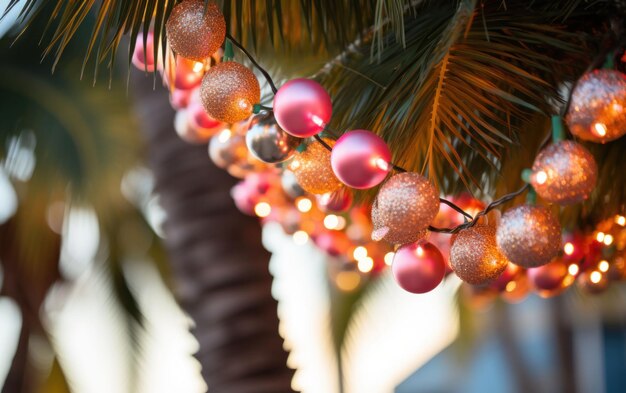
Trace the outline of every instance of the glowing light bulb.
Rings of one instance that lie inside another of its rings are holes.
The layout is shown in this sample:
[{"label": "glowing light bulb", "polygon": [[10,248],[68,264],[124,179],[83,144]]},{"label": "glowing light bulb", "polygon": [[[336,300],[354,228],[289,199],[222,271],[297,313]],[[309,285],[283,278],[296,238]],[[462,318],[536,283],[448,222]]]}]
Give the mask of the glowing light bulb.
[{"label": "glowing light bulb", "polygon": [[612,244],[614,239],[612,235],[608,234],[607,234],[604,236],[603,243],[608,246]]},{"label": "glowing light bulb", "polygon": [[596,134],[601,137],[605,136],[607,133],[607,128],[605,124],[598,122],[599,123],[595,123],[593,127],[595,134]]},{"label": "glowing light bulb", "polygon": [[542,171],[540,171],[535,174],[535,181],[540,185],[544,184],[547,180],[547,176],[546,172]]},{"label": "glowing light bulb", "polygon": [[602,242],[604,241],[605,235],[603,232],[598,232],[596,235],[596,240],[601,243]]},{"label": "glowing light bulb", "polygon": [[567,255],[571,255],[574,253],[575,249],[574,245],[570,242],[566,242],[564,246],[564,253]]},{"label": "glowing light bulb", "polygon": [[270,204],[266,202],[260,202],[255,205],[254,210],[256,215],[262,218],[269,216],[272,210]]},{"label": "glowing light bulb", "polygon": [[362,246],[359,246],[354,249],[353,254],[354,259],[358,261],[367,257],[368,256],[368,252],[366,248]]},{"label": "glowing light bulb", "polygon": [[300,230],[294,233],[292,237],[295,244],[299,245],[303,245],[306,244],[309,238],[308,234],[304,231]]},{"label": "glowing light bulb", "polygon": [[323,223],[326,228],[330,230],[337,229],[339,222],[338,216],[337,216],[333,214],[328,214],[324,219]]},{"label": "glowing light bulb", "polygon": [[568,272],[571,276],[575,276],[578,274],[579,270],[579,266],[575,264],[572,264],[568,266]]},{"label": "glowing light bulb", "polygon": [[360,271],[364,273],[368,273],[369,272],[373,269],[374,263],[372,258],[370,257],[366,257],[364,258],[359,260],[357,266]]},{"label": "glowing light bulb", "polygon": [[602,272],[607,272],[609,269],[609,265],[608,261],[604,260],[603,260],[599,262],[598,266],[598,270]]},{"label": "glowing light bulb", "polygon": [[232,131],[229,129],[224,129],[218,136],[218,138],[219,142],[224,143],[228,141],[231,137],[232,135]]},{"label": "glowing light bulb", "polygon": [[511,281],[507,283],[505,288],[506,292],[512,292],[516,289],[517,285],[518,284],[514,281]]},{"label": "glowing light bulb", "polygon": [[204,64],[201,62],[195,62],[192,68],[193,72],[198,73],[200,73],[204,68]]},{"label": "glowing light bulb", "polygon": [[626,226],[626,217],[618,215],[615,218],[615,223],[621,226]]},{"label": "glowing light bulb", "polygon": [[600,282],[602,278],[602,274],[601,273],[597,271],[593,271],[590,275],[589,277],[591,282],[595,284],[599,283]]},{"label": "glowing light bulb", "polygon": [[312,208],[313,205],[311,200],[305,197],[301,197],[296,200],[296,207],[300,212],[304,213],[309,212]]},{"label": "glowing light bulb", "polygon": [[391,265],[393,261],[393,257],[394,259],[395,253],[393,252],[388,252],[384,257],[384,261],[386,265],[391,266]]}]

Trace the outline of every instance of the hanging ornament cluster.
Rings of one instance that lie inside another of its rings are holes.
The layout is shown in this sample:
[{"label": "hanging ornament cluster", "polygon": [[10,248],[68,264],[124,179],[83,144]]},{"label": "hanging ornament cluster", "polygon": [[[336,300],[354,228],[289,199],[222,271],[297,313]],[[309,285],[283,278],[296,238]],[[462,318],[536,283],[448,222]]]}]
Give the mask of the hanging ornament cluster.
[{"label": "hanging ornament cluster", "polygon": [[[191,143],[208,143],[209,157],[217,165],[242,180],[231,191],[236,205],[243,213],[259,217],[263,223],[276,222],[299,244],[311,243],[342,262],[330,271],[337,287],[343,291],[354,291],[366,278],[390,267],[398,286],[411,293],[424,293],[435,289],[451,271],[472,288],[466,292],[484,302],[498,295],[510,302],[519,302],[531,289],[546,297],[560,293],[577,282],[582,289],[595,294],[607,288],[608,282],[626,279],[626,219],[621,215],[600,224],[593,232],[563,235],[557,217],[546,207],[535,205],[534,198],[505,212],[496,226],[484,219],[489,212],[526,189],[504,196],[488,205],[468,195],[440,198],[439,190],[425,177],[393,165],[391,149],[375,132],[359,129],[338,133],[329,128],[333,112],[331,96],[317,81],[301,78],[290,80],[277,88],[266,72],[245,52],[267,80],[274,94],[271,108],[263,106],[260,83],[252,70],[233,60],[232,39],[226,41],[225,19],[215,5],[198,0],[185,0],[175,6],[166,26],[169,46],[177,56],[167,51],[163,67],[154,58],[154,37],[150,34],[138,40],[133,62],[139,69],[161,71],[173,107],[178,110],[175,127],[182,139]],[[553,143],[541,150],[525,176],[531,196],[538,194],[545,202],[566,205],[582,202],[592,196],[599,172],[592,154],[579,143],[565,140],[560,117],[553,117]],[[584,75],[574,89],[567,119],[571,132],[582,139],[605,143],[626,134],[624,105],[626,94],[626,76],[616,71],[598,70]],[[355,202],[352,189],[362,190],[379,187],[372,205]]]}]

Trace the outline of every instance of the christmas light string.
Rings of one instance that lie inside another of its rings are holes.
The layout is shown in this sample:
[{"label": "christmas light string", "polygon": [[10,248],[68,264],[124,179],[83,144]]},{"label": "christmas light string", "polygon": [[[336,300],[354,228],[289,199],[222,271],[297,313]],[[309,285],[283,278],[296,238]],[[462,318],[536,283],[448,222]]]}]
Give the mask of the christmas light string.
[{"label": "christmas light string", "polygon": [[[454,234],[460,231],[474,226],[481,217],[485,216],[494,209],[508,202],[532,188],[530,184],[526,183],[522,187],[515,191],[504,195],[488,204],[484,209],[473,216],[451,201],[441,197],[439,199],[441,203],[445,204],[463,216],[465,222],[452,228],[439,228],[431,225],[427,226],[429,231],[439,233]],[[235,46],[241,50],[252,63],[262,74],[266,80],[274,94],[278,91],[270,73],[261,66],[250,52],[229,33],[225,35]],[[606,49],[597,55],[587,69],[589,71],[599,67],[602,63],[613,50]],[[569,108],[573,92],[577,84],[578,80],[576,80],[569,89],[568,96],[563,105],[560,112],[561,119],[565,116]],[[321,138],[318,134],[314,134],[314,139],[330,152],[333,148]],[[552,133],[549,131],[537,150],[540,151],[550,143]],[[392,162],[387,163],[397,172],[403,173],[410,171]],[[336,138],[338,134],[325,125],[325,131]],[[271,111],[272,108],[259,105],[260,109]],[[615,46],[617,49],[623,45],[624,39]]]},{"label": "christmas light string", "polygon": [[[312,77],[291,79],[277,88],[270,74],[240,42],[225,31],[219,31],[224,50],[222,62],[208,68],[206,61],[185,63],[185,54],[176,52],[182,67],[170,78],[175,87],[169,99],[178,111],[176,132],[189,143],[209,142],[209,156],[216,165],[243,179],[232,191],[234,202],[242,212],[280,223],[297,244],[302,244],[310,237],[317,246],[331,255],[341,255],[358,262],[358,270],[363,273],[380,271],[384,253],[384,265],[390,266],[397,283],[411,293],[429,292],[444,278],[446,264],[461,280],[474,285],[488,285],[506,298],[526,277],[533,282],[539,272],[566,271],[566,276],[559,275],[558,287],[545,287],[539,280],[533,284],[538,291],[546,290],[552,295],[571,285],[580,274],[579,284],[597,286],[608,280],[612,266],[626,274],[626,265],[617,255],[612,263],[603,260],[593,265],[596,242],[608,247],[620,236],[607,224],[603,222],[585,242],[574,240],[574,234],[563,232],[557,216],[549,207],[535,204],[537,197],[549,204],[570,205],[587,200],[595,188],[599,171],[594,157],[578,140],[606,143],[626,134],[626,113],[621,105],[626,98],[626,78],[609,60],[599,69],[613,44],[626,38],[615,32],[601,40],[606,43],[580,78],[563,86],[562,94],[554,105],[560,114],[552,116],[552,129],[539,144],[532,165],[522,171],[522,187],[487,204],[469,196],[441,197],[434,184],[418,172],[409,171],[393,162],[392,153],[385,141],[371,131],[359,129],[347,130],[330,128],[332,105],[330,94]],[[168,19],[168,40],[174,40],[183,51],[204,50],[206,31],[223,25],[223,17],[216,13],[205,19],[198,6],[189,1],[178,5],[178,18]],[[352,203],[352,189],[368,189],[381,185],[371,206],[349,210],[349,216],[354,222],[343,232],[347,219],[330,213],[344,213]],[[503,210],[498,227],[487,225],[480,219],[525,193],[527,202]],[[282,163],[293,158],[278,179],[253,159],[271,165]],[[241,64],[233,62],[235,45],[243,53],[258,76]],[[262,73],[265,79],[272,104],[263,105],[259,78]],[[180,15],[197,18],[205,30],[191,31]],[[305,217],[314,204],[306,192],[317,195],[318,212]],[[620,227],[626,226],[626,217],[618,215],[610,220]],[[615,250],[601,249],[605,258],[622,249],[620,239]],[[187,77],[191,71],[196,88],[190,91]],[[455,242],[439,234],[456,234]],[[321,227],[320,214],[326,214]],[[329,71],[328,63],[320,72]]]}]

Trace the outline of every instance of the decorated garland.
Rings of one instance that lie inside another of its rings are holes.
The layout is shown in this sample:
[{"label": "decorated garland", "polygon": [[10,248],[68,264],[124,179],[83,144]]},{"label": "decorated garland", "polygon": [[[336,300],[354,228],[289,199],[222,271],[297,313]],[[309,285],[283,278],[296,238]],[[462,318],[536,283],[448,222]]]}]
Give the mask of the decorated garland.
[{"label": "decorated garland", "polygon": [[[563,117],[573,137],[604,144],[626,135],[626,76],[612,68],[613,52],[602,70],[597,68],[607,56],[603,52],[573,87],[561,113],[553,117],[551,134],[543,141],[531,169],[522,172],[525,186],[486,205],[467,195],[441,199],[437,187],[419,173],[406,171],[392,162],[392,152],[383,139],[369,130],[355,129],[340,134],[328,127],[332,114],[332,99],[322,85],[311,79],[293,79],[277,88],[269,74],[243,46],[226,32],[226,23],[217,6],[197,0],[186,0],[175,6],[167,23],[168,46],[165,50],[165,66],[150,56],[155,41],[151,33],[137,39],[133,63],[144,71],[159,70],[171,92],[171,104],[178,112],[175,127],[181,138],[190,143],[208,143],[210,160],[242,180],[231,192],[240,211],[260,217],[263,222],[277,221],[298,245],[311,240],[322,250],[343,260],[343,267],[334,280],[341,290],[354,290],[362,280],[390,266],[397,283],[408,292],[424,293],[436,288],[450,271],[482,293],[501,293],[505,299],[518,300],[531,287],[542,296],[554,296],[576,282],[591,294],[604,290],[610,281],[622,280],[626,274],[626,217],[614,211],[590,233],[564,233],[551,207],[536,204],[537,196],[553,205],[572,205],[588,199],[598,180],[597,165],[591,153],[581,144],[564,138]],[[261,105],[261,88],[254,71],[233,60],[233,45],[239,48],[265,78],[274,95],[272,108]],[[352,189],[368,189],[381,185],[372,205],[353,203]],[[489,212],[526,192],[527,203],[509,209],[499,218]]]}]

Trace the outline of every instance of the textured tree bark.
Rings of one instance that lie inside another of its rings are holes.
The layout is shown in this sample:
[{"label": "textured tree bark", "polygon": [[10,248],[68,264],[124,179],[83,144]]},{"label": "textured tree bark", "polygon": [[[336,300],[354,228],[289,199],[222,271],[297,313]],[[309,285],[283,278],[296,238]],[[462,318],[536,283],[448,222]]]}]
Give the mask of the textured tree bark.
[{"label": "textured tree bark", "polygon": [[268,270],[269,253],[262,246],[260,225],[256,219],[245,216],[237,210],[230,195],[230,189],[237,181],[209,161],[206,145],[193,146],[180,141],[173,128],[174,113],[169,104],[166,91],[158,87],[154,92],[152,78],[135,71],[131,83],[136,99],[135,107],[147,145],[149,161],[156,180],[156,190],[167,216],[164,228],[166,247],[169,253],[179,302],[196,323],[192,331],[201,346],[196,356],[202,366],[202,372],[211,392],[243,393],[290,392],[293,373],[286,365],[287,355],[278,332],[277,303],[271,296],[271,276]]}]

